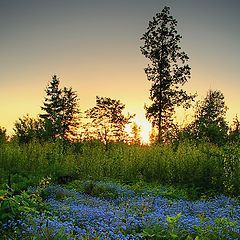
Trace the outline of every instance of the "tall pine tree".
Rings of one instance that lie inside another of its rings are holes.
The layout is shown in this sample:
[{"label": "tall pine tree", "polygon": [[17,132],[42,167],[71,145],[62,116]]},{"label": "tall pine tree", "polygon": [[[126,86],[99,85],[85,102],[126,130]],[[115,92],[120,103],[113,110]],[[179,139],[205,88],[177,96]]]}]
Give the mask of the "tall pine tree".
[{"label": "tall pine tree", "polygon": [[195,95],[189,95],[181,87],[187,82],[190,77],[190,69],[189,65],[185,64],[189,59],[186,53],[182,51],[179,45],[181,37],[176,31],[177,22],[171,15],[170,17],[169,7],[164,7],[161,13],[157,13],[153,20],[149,22],[149,25],[146,32],[141,39],[145,42],[141,49],[142,54],[151,62],[145,70],[148,80],[152,83],[150,91],[150,99],[152,102],[151,106],[146,107],[146,117],[152,122],[153,126],[157,128],[158,132],[157,142],[164,142],[167,132],[172,126],[172,121],[176,106],[182,106],[188,108]]}]

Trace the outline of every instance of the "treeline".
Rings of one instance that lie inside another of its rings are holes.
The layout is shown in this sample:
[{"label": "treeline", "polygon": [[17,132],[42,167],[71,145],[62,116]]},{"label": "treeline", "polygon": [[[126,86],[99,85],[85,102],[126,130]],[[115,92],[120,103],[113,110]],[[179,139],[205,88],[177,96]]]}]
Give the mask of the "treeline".
[{"label": "treeline", "polygon": [[[18,119],[14,125],[14,135],[8,139],[5,127],[0,127],[0,184],[10,183],[25,184],[22,188],[37,182],[33,179],[49,176],[56,180],[66,177],[81,179],[94,179],[111,178],[123,181],[140,181],[159,182],[163,184],[179,185],[203,192],[211,191],[233,195],[240,194],[240,125],[237,115],[230,127],[226,120],[226,106],[223,93],[218,90],[209,90],[205,98],[200,101],[196,102],[196,94],[189,94],[183,90],[183,86],[190,77],[190,68],[187,63],[188,57],[179,45],[181,37],[176,30],[177,21],[169,14],[169,8],[165,7],[162,12],[157,14],[149,24],[146,32],[141,39],[145,42],[141,48],[143,55],[151,61],[145,70],[148,79],[151,83],[150,95],[151,105],[145,107],[146,117],[152,124],[152,132],[150,138],[151,147],[141,146],[140,127],[133,122],[134,114],[124,114],[125,106],[120,100],[97,96],[95,106],[83,112],[81,110],[77,93],[71,88],[66,87],[60,88],[60,80],[55,74],[47,85],[40,115],[34,118],[26,115]],[[191,107],[195,109],[191,121],[184,126],[180,126],[173,121],[176,108],[180,106],[187,109]],[[126,129],[127,124],[132,124],[132,132],[128,133]]]},{"label": "treeline", "polygon": [[[130,114],[124,115],[125,105],[119,101],[106,97],[96,97],[96,105],[82,113],[79,107],[79,99],[76,92],[71,88],[59,88],[60,80],[54,74],[46,89],[46,94],[42,108],[43,113],[34,118],[26,115],[18,119],[14,125],[14,135],[10,138],[7,137],[7,133],[4,127],[0,127],[0,141],[3,142],[8,140],[12,141],[16,141],[21,144],[29,143],[33,141],[37,141],[41,142],[62,140],[69,142],[77,142],[98,140],[106,145],[113,142],[124,142],[130,144],[141,144],[141,140],[140,133],[141,129],[136,123],[132,123],[132,133],[126,132],[126,125],[130,124],[135,116]],[[195,111],[191,122],[182,127],[172,121],[167,123],[162,131],[162,143],[176,143],[180,141],[189,141],[194,142],[206,141],[216,144],[220,146],[230,142],[235,143],[239,142],[240,136],[240,125],[237,115],[230,127],[226,120],[226,115],[227,107],[224,100],[224,96],[222,92],[218,90],[209,90],[206,96],[203,100],[197,102],[195,106]],[[150,135],[150,143],[154,144],[158,142],[158,137],[154,126]]]},{"label": "treeline", "polygon": [[[126,125],[130,124],[134,116],[129,114],[125,115],[124,114],[125,105],[118,100],[113,99],[106,97],[96,97],[96,105],[82,113],[81,112],[79,106],[79,99],[76,92],[71,88],[60,88],[60,80],[54,74],[46,89],[46,95],[41,110],[44,112],[35,117],[30,117],[28,114],[18,119],[14,125],[14,134],[11,139],[13,141],[17,141],[20,143],[29,143],[32,141],[41,141],[39,142],[62,140],[66,142],[87,141],[98,140],[106,145],[111,142],[117,142],[140,143],[140,129],[135,122],[132,126],[132,134],[126,133]],[[2,141],[7,140],[6,131],[3,127],[0,133]]]},{"label": "treeline", "polygon": [[[191,69],[188,63],[189,58],[185,51],[181,50],[180,41],[182,36],[178,34],[176,29],[178,21],[171,16],[169,7],[164,7],[160,13],[157,13],[149,23],[146,31],[141,38],[143,44],[140,48],[143,55],[150,61],[145,70],[147,78],[151,82],[150,95],[151,104],[145,107],[146,113],[146,117],[152,124],[152,132],[150,138],[150,143],[172,143],[185,140],[196,141],[207,141],[219,145],[223,145],[229,142],[238,142],[240,132],[239,121],[237,115],[230,127],[226,121],[226,114],[227,108],[225,104],[223,92],[216,90],[209,90],[205,98],[201,101],[196,102],[196,94],[187,93],[183,87],[191,77]],[[46,89],[46,95],[41,110],[44,112],[35,118],[30,117],[27,115],[20,118],[15,122],[13,140],[23,143],[28,143],[34,140],[42,142],[60,140],[69,142],[98,140],[106,146],[112,142],[122,142],[134,144],[140,144],[141,140],[140,135],[140,127],[136,123],[132,124],[132,134],[126,133],[126,126],[133,121],[134,115],[130,114],[124,115],[125,105],[118,100],[113,99],[106,97],[96,97],[96,105],[82,113],[79,107],[79,100],[76,92],[71,88],[59,88],[60,81],[55,74]],[[181,127],[173,121],[177,107],[182,107],[185,109],[192,107],[195,109],[192,122],[183,127]],[[1,141],[6,140],[6,132],[4,128],[0,128],[0,135]]]}]

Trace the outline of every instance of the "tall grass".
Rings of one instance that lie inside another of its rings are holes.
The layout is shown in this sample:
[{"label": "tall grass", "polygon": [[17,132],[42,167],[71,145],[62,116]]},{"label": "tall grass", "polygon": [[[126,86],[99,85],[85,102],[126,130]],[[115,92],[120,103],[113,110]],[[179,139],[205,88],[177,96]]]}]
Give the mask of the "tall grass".
[{"label": "tall grass", "polygon": [[66,175],[82,179],[93,179],[110,178],[130,182],[141,181],[158,182],[163,184],[182,185],[189,187],[197,188],[203,191],[213,190],[219,193],[223,192],[232,195],[240,194],[240,148],[235,146],[218,147],[207,143],[201,143],[197,145],[189,142],[182,142],[176,147],[169,145],[143,146],[130,146],[119,143],[113,144],[106,150],[105,146],[98,142],[85,142],[68,145],[64,145],[60,142],[56,143],[43,143],[33,142],[29,144],[19,146],[15,142],[1,144],[0,149],[0,163],[1,183],[6,182],[9,175],[18,182],[24,181],[21,177],[27,178],[30,182],[45,176],[50,176],[55,179]]}]

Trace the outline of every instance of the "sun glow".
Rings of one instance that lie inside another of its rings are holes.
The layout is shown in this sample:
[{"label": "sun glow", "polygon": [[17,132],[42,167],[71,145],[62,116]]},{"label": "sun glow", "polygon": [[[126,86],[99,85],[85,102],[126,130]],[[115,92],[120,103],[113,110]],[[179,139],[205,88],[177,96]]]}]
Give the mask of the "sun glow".
[{"label": "sun glow", "polygon": [[[145,117],[140,115],[136,115],[136,116],[133,121],[134,122],[140,127],[140,131],[141,143],[146,144],[150,143],[149,142],[149,137],[151,130],[151,123],[148,122]],[[131,130],[132,132],[131,125],[131,124],[126,127],[126,131],[131,135]]]},{"label": "sun glow", "polygon": [[136,119],[136,123],[141,127],[140,136],[141,134],[142,143],[144,144],[148,144],[149,142],[149,137],[151,130],[151,123],[150,123],[145,119]]}]

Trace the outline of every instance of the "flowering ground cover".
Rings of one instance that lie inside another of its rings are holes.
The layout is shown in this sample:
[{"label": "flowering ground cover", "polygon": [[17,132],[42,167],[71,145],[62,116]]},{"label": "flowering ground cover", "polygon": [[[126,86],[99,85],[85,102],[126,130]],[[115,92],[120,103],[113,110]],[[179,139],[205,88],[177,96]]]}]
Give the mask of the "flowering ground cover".
[{"label": "flowering ground cover", "polygon": [[35,212],[24,213],[19,220],[9,222],[5,227],[11,228],[18,233],[19,239],[39,239],[190,239],[239,239],[240,233],[240,204],[238,200],[226,197],[222,195],[208,200],[204,199],[193,201],[182,199],[175,199],[155,194],[150,191],[138,192],[132,190],[128,187],[109,182],[84,182],[79,191],[68,189],[59,185],[53,185],[47,188],[44,193],[45,202],[48,206],[48,210],[41,213]]}]

